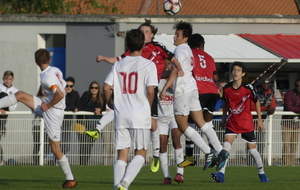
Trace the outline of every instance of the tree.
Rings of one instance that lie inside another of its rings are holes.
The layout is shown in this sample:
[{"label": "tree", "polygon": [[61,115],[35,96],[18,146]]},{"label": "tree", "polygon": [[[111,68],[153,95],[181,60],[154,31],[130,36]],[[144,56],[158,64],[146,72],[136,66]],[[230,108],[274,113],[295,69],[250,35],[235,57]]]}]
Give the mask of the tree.
[{"label": "tree", "polygon": [[121,0],[0,0],[0,13],[5,14],[103,14],[120,13],[120,12],[117,6]]}]

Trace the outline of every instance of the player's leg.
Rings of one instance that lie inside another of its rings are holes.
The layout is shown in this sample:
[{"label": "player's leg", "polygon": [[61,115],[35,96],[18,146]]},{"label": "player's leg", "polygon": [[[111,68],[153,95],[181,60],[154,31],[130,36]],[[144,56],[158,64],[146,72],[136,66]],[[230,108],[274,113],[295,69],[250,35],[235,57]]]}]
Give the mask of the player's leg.
[{"label": "player's leg", "polygon": [[98,122],[95,129],[89,131],[85,131],[85,134],[89,136],[95,140],[100,137],[100,131],[102,131],[107,124],[114,120],[114,110],[110,109],[112,110],[110,110],[105,114],[104,114]]},{"label": "player's leg", "polygon": [[22,91],[19,91],[14,94],[7,96],[1,99],[0,100],[0,108],[8,107],[17,103],[17,102],[21,102],[31,109],[34,109],[34,102],[33,95],[28,94]]},{"label": "player's leg", "polygon": [[[176,165],[182,163],[183,159],[183,150],[180,142],[180,138],[182,134],[178,129],[176,124],[174,120],[173,126],[171,131],[172,137],[172,142],[174,150],[174,155],[176,163]],[[184,181],[183,175],[184,171],[184,168],[180,167],[177,167],[176,170],[177,170],[176,175],[174,179],[176,181],[179,183],[183,183]]]}]

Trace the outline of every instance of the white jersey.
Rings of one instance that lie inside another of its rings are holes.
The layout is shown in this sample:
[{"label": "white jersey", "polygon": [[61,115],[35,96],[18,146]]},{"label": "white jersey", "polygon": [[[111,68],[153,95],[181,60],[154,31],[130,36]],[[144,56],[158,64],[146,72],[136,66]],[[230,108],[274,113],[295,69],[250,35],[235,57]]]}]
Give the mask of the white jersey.
[{"label": "white jersey", "polygon": [[[7,94],[7,95],[11,95],[17,93],[15,92],[19,91],[16,87],[12,86],[11,87],[7,87],[3,84],[0,84],[0,92],[3,92]],[[13,104],[15,105],[9,106],[9,111],[12,111],[16,109],[17,105],[18,104]]]},{"label": "white jersey", "polygon": [[173,86],[175,94],[175,97],[177,97],[194,90],[197,90],[197,87],[196,82],[192,74],[193,66],[193,56],[192,52],[190,48],[187,44],[182,44],[178,46],[177,46],[174,52],[174,57],[177,58],[181,66],[185,76],[179,77],[174,81]]},{"label": "white jersey", "polygon": [[[173,90],[169,88],[166,92],[165,95],[165,99],[163,100],[159,100],[158,103],[158,119],[163,121],[168,120],[174,118],[174,114],[173,103],[174,97]],[[163,88],[167,81],[168,80],[162,79],[161,79],[158,86],[158,95],[162,90]]]},{"label": "white jersey", "polygon": [[65,90],[66,82],[63,78],[62,72],[57,68],[55,67],[48,66],[46,69],[41,72],[40,77],[42,89],[44,90],[46,98],[46,103],[47,103],[51,102],[55,95],[56,89],[58,88],[63,92],[64,96],[64,98],[59,101],[58,103],[53,106],[55,108],[64,110],[65,109],[65,94],[66,96]]},{"label": "white jersey", "polygon": [[105,80],[105,83],[109,85],[114,86],[114,102],[115,124],[116,129],[126,128],[145,129],[151,129],[151,112],[147,97],[147,86],[158,86],[157,76],[157,72],[155,64],[151,61],[144,58],[140,56],[126,56],[126,57],[115,63]]}]

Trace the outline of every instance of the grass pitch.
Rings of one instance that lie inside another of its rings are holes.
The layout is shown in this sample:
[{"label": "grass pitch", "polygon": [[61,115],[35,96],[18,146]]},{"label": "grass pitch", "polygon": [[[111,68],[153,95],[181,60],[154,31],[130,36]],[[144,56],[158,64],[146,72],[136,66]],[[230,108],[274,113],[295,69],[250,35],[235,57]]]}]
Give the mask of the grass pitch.
[{"label": "grass pitch", "polygon": [[[154,173],[150,172],[150,166],[145,166],[131,185],[129,190],[189,190],[193,189],[214,190],[271,190],[300,189],[300,166],[266,166],[265,169],[266,174],[270,180],[270,183],[261,183],[257,173],[256,167],[252,166],[238,167],[226,167],[225,183],[217,183],[210,179],[210,173],[217,171],[213,168],[203,171],[201,167],[187,167],[184,174],[185,182],[182,184],[178,184],[173,181],[171,185],[159,185],[163,180],[161,171]],[[51,190],[60,189],[65,177],[58,166],[0,166],[0,189],[7,190]],[[113,189],[113,166],[71,166],[73,172],[78,182],[78,186],[73,189],[80,190],[95,190],[93,189],[109,190]],[[170,169],[172,177],[174,177],[176,173],[176,167],[171,167]]]}]

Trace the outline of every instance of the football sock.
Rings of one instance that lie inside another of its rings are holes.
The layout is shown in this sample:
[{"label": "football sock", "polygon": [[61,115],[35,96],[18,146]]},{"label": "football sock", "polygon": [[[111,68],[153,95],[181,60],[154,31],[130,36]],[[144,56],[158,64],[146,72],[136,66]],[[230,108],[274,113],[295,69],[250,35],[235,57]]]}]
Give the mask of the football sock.
[{"label": "football sock", "polygon": [[160,157],[159,155],[160,160],[160,164],[161,168],[164,178],[171,178],[169,170],[168,161],[168,157],[167,152],[163,153],[160,153]]},{"label": "football sock", "polygon": [[153,156],[157,157],[157,158],[159,157],[160,143],[159,138],[159,134],[158,129],[155,131],[151,131],[151,138],[153,150]]},{"label": "football sock", "polygon": [[[122,181],[123,181],[127,182],[128,186],[130,185],[137,175],[143,166],[145,161],[145,158],[143,156],[139,155],[135,155],[132,160],[128,165],[125,175]],[[127,186],[126,188],[128,188]]]},{"label": "football sock", "polygon": [[207,123],[204,123],[206,124],[201,127],[201,131],[205,134],[209,141],[217,152],[220,152],[222,150],[222,146],[212,126],[214,125]]},{"label": "football sock", "polygon": [[[186,138],[185,142],[185,146],[186,156],[193,156],[194,144],[189,138]],[[191,123],[188,123],[189,126],[195,129],[195,124]]]},{"label": "football sock", "polygon": [[109,123],[114,120],[114,110],[110,110],[105,114],[104,114],[100,120],[97,122],[101,124],[99,125],[98,123],[96,129],[99,131],[103,130],[104,127]]},{"label": "football sock", "polygon": [[205,142],[197,131],[191,127],[186,127],[188,128],[184,131],[184,135],[193,141],[200,149],[203,153],[208,154],[210,153],[210,149],[208,145]]},{"label": "football sock", "polygon": [[[174,150],[174,155],[176,163],[176,165],[180,163],[184,160],[183,157],[183,149],[181,148],[177,149]],[[184,169],[184,168],[177,167],[177,171],[176,173],[183,175]]]},{"label": "football sock", "polygon": [[264,170],[262,160],[259,153],[255,147],[254,149],[250,149],[248,150],[250,154],[254,159],[256,163],[257,169],[258,167],[258,172],[259,174],[263,174],[264,172]]},{"label": "football sock", "polygon": [[8,107],[17,103],[17,99],[16,99],[15,95],[10,95],[5,97],[4,96],[1,100],[0,98],[0,108],[3,108]]},{"label": "football sock", "polygon": [[59,160],[57,160],[58,163],[66,177],[66,180],[74,180],[74,177],[71,171],[71,169],[67,158],[64,154],[63,157]]},{"label": "football sock", "polygon": [[127,164],[127,163],[122,160],[116,160],[114,164],[114,186],[117,186],[121,181],[124,176]]}]

